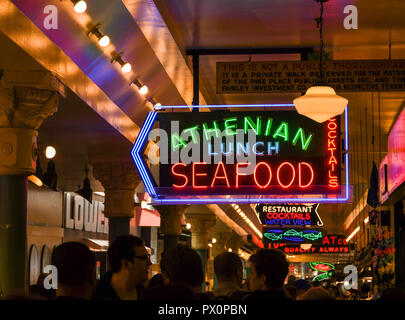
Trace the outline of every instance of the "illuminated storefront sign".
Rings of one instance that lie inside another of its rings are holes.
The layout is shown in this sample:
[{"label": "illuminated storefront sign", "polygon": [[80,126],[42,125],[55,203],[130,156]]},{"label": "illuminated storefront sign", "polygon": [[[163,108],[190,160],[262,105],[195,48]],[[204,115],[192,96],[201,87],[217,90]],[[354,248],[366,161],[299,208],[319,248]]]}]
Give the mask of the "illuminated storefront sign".
[{"label": "illuminated storefront sign", "polygon": [[267,238],[270,242],[291,243],[299,243],[297,244],[306,243],[317,243],[322,242],[323,234],[321,229],[303,228],[285,228],[281,229],[277,228],[263,228],[263,236]]},{"label": "illuminated storefront sign", "polygon": [[78,194],[68,192],[64,192],[64,227],[68,229],[82,230],[91,232],[104,233],[108,233],[108,219],[104,215],[104,203],[93,200],[91,203]]},{"label": "illuminated storefront sign", "polygon": [[320,281],[325,280],[331,277],[334,270],[335,270],[335,266],[333,264],[321,262],[310,262],[309,264],[312,269],[318,273],[313,279],[313,281]]},{"label": "illuminated storefront sign", "polygon": [[[242,108],[263,107],[267,110],[256,111],[180,112],[150,112],[131,153],[147,191],[155,204],[186,203],[276,203],[279,198],[301,203],[328,202],[346,202],[349,196],[348,183],[348,153],[345,154],[345,162],[341,158],[341,122],[339,117],[333,118],[327,122],[320,124],[300,115],[288,105],[239,105],[222,107]],[[152,175],[142,156],[148,140],[158,144],[159,168]],[[159,120],[159,134],[148,135],[157,119]],[[342,185],[341,167],[344,162],[346,184]],[[212,109],[221,106],[203,106]],[[347,116],[345,112],[345,127],[347,127]],[[271,107],[277,107],[277,111],[273,111]],[[347,149],[347,138],[344,147]],[[181,106],[169,108],[185,108]]]},{"label": "illuminated storefront sign", "polygon": [[270,248],[279,249],[283,251],[287,254],[339,254],[346,254],[350,253],[350,245],[346,242],[345,235],[325,235],[320,244],[312,244],[312,246],[308,248],[303,248],[299,245],[295,245],[290,243],[269,243]]},{"label": "illuminated storefront sign", "polygon": [[323,223],[318,214],[317,211],[319,204],[257,204],[255,207],[255,211],[259,219],[263,225],[270,226],[323,226]]}]

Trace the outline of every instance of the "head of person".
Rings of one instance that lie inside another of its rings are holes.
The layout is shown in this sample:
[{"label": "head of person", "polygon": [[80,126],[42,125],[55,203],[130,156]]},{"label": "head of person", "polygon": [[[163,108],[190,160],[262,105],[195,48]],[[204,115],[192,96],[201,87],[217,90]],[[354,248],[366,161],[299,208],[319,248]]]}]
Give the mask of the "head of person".
[{"label": "head of person", "polygon": [[58,287],[56,291],[56,296],[67,296],[85,299],[90,299],[94,294],[96,286],[96,261],[93,252],[85,245],[79,242],[66,242],[59,245],[53,250],[51,260],[57,271]]},{"label": "head of person", "polygon": [[107,256],[108,262],[110,267],[110,271],[117,275],[126,282],[128,288],[133,289],[145,282],[148,278],[149,268],[151,265],[150,256],[147,251],[141,238],[131,235],[123,235],[117,237],[111,244],[108,249]]},{"label": "head of person", "polygon": [[198,253],[192,248],[179,244],[165,252],[162,258],[160,265],[162,274],[165,284],[172,284],[181,283],[186,284],[192,288],[195,293],[201,292],[201,286],[204,280],[202,261]]},{"label": "head of person", "polygon": [[243,265],[241,260],[239,256],[232,252],[224,252],[214,257],[214,271],[216,276],[219,283],[224,282],[233,282],[239,286],[241,285],[243,277]]},{"label": "head of person", "polygon": [[335,300],[327,290],[321,287],[314,287],[309,289],[300,296],[297,297],[297,300]]},{"label": "head of person", "polygon": [[296,287],[297,291],[297,297],[298,297],[303,294],[312,287],[311,286],[311,285],[307,280],[303,279],[299,279],[295,281],[294,286]]},{"label": "head of person", "polygon": [[285,254],[281,251],[277,249],[258,249],[249,259],[250,264],[249,285],[250,291],[269,290],[276,290],[282,287],[286,277],[287,277],[289,264]]}]

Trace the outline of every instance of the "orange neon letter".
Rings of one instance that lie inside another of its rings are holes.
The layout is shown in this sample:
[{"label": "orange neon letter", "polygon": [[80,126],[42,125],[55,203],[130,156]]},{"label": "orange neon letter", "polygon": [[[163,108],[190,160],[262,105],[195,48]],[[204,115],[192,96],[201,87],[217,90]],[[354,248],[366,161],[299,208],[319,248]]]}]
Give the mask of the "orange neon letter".
[{"label": "orange neon letter", "polygon": [[183,163],[177,163],[173,165],[171,169],[172,174],[179,177],[183,177],[185,181],[183,185],[179,185],[173,184],[173,187],[178,188],[183,188],[187,185],[188,181],[188,179],[186,175],[185,174],[177,173],[175,172],[175,168],[180,165],[186,167],[187,165]]},{"label": "orange neon letter", "polygon": [[[299,187],[301,188],[305,188],[309,187],[312,183],[314,178],[314,173],[312,168],[310,164],[305,162],[300,162],[299,165],[298,169],[299,177]],[[301,165],[305,165],[306,166],[310,169],[311,175],[310,181],[305,185],[302,184],[302,172]]]},{"label": "orange neon letter", "polygon": [[192,163],[192,184],[193,188],[198,189],[205,189],[209,186],[205,185],[197,186],[196,183],[196,176],[207,176],[207,173],[196,173],[196,166],[199,165],[204,165],[207,163],[203,162]]},{"label": "orange neon letter", "polygon": [[[212,181],[211,187],[213,187],[216,179],[225,179],[226,181],[227,187],[230,188],[230,186],[226,171],[224,166],[223,162],[219,162],[216,169],[214,177]],[[222,168],[224,175],[222,176],[217,176],[220,166]]]},{"label": "orange neon letter", "polygon": [[[283,162],[279,167],[277,170],[277,178],[279,185],[285,189],[289,187],[290,187],[293,182],[295,178],[295,169],[293,165],[289,162]],[[292,178],[289,184],[287,185],[282,184],[280,180],[280,172],[281,168],[285,165],[287,165],[291,167],[292,169]]]},{"label": "orange neon letter", "polygon": [[[254,170],[254,179],[256,184],[259,188],[263,189],[268,187],[271,181],[272,176],[272,172],[270,166],[265,162],[259,162],[256,166]],[[261,164],[266,166],[268,170],[268,174],[269,176],[267,184],[261,186],[257,180],[256,175],[257,170]]]}]

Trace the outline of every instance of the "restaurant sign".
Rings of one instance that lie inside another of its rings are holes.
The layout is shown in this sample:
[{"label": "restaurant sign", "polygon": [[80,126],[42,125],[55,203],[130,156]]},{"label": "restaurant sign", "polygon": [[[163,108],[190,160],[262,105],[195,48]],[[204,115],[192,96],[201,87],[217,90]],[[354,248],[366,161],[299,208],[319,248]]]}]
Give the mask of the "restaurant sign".
[{"label": "restaurant sign", "polygon": [[[319,62],[306,60],[304,61],[265,61],[243,62],[217,62],[216,69],[217,94],[264,93],[295,93],[304,92],[318,81],[319,75]],[[340,92],[362,92],[385,91],[405,91],[405,60],[332,60],[323,62],[324,75],[328,85]]]},{"label": "restaurant sign", "polygon": [[[348,188],[342,185],[341,169],[342,165],[341,126],[341,117],[332,118],[321,124],[299,114],[294,110],[279,107],[275,109],[262,111],[174,112],[151,112],[148,116],[131,153],[146,188],[156,204],[183,203],[280,203],[280,199],[301,203],[328,202],[346,202],[348,198]],[[150,147],[148,152],[155,152],[154,156],[149,155],[148,160],[153,165],[157,165],[158,169],[152,174],[143,157],[146,141],[153,141],[159,150]],[[159,121],[159,128],[151,130],[157,117]],[[155,158],[159,159],[159,163],[152,163]],[[250,107],[241,105],[236,107]],[[345,166],[347,179],[347,166]]]},{"label": "restaurant sign", "polygon": [[317,209],[320,204],[256,204],[255,211],[262,225],[269,226],[317,226],[319,227],[324,225],[318,214]]}]

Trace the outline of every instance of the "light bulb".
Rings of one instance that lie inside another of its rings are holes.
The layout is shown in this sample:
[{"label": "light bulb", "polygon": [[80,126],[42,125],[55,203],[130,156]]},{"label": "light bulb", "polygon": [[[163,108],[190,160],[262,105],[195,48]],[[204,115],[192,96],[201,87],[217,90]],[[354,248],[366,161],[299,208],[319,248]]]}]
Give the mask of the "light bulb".
[{"label": "light bulb", "polygon": [[106,35],[104,35],[104,36],[100,38],[98,42],[100,43],[98,44],[102,47],[105,47],[109,45],[110,41],[109,37]]},{"label": "light bulb", "polygon": [[216,243],[217,239],[216,241],[216,238],[212,238],[212,243]]},{"label": "light bulb", "polygon": [[56,152],[55,148],[51,146],[47,146],[45,150],[45,155],[47,159],[51,159],[55,157],[56,153]]},{"label": "light bulb", "polygon": [[228,252],[232,252],[232,249],[230,248],[229,247]]},{"label": "light bulb", "polygon": [[131,71],[131,67],[130,63],[125,63],[121,68],[122,72],[127,73]]},{"label": "light bulb", "polygon": [[78,1],[74,6],[74,10],[78,13],[82,13],[86,11],[87,7],[87,5],[85,1],[81,0],[82,1]]},{"label": "light bulb", "polygon": [[191,224],[189,223],[186,224],[186,229],[191,229]]},{"label": "light bulb", "polygon": [[139,93],[142,95],[146,95],[148,92],[148,87],[145,85],[144,85],[139,89]]}]

